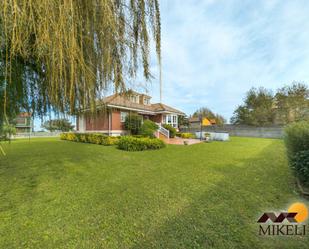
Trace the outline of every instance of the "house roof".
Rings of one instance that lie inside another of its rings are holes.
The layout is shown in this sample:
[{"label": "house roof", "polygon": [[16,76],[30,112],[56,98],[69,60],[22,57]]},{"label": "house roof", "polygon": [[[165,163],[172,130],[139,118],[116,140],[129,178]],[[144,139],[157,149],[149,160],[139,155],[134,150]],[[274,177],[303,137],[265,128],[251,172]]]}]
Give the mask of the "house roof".
[{"label": "house roof", "polygon": [[[200,122],[200,118],[198,117],[191,117],[190,119],[189,117],[189,122],[192,123]],[[209,120],[208,121],[212,124],[216,124],[216,120],[214,119],[205,118]]]},{"label": "house roof", "polygon": [[192,117],[190,118],[189,119],[190,124],[191,123],[200,122],[200,118],[198,117]]},{"label": "house roof", "polygon": [[20,118],[24,118],[31,117],[31,113],[26,112],[23,112],[19,113],[17,117]]},{"label": "house roof", "polygon": [[209,119],[209,120],[211,124],[216,124],[216,120],[214,119]]},{"label": "house roof", "polygon": [[[185,114],[181,111],[169,106],[162,103],[158,103],[146,105],[138,103],[131,102],[127,94],[113,94],[113,95],[103,98],[100,102],[99,100],[98,104],[104,104],[108,106],[122,107],[131,109],[135,109],[137,110],[150,112],[157,113],[161,113],[165,112],[170,113],[176,113],[181,115]],[[141,96],[144,96],[151,97],[147,95],[134,92],[134,94],[137,94]]]},{"label": "house roof", "polygon": [[150,98],[152,97],[144,93],[139,93],[131,89],[130,89],[123,93],[125,95],[134,95],[132,94],[143,96]]},{"label": "house roof", "polygon": [[154,111],[159,112],[170,112],[175,113],[184,114],[184,113],[174,108],[169,106],[162,103],[154,103],[156,104],[151,104],[152,107]]}]

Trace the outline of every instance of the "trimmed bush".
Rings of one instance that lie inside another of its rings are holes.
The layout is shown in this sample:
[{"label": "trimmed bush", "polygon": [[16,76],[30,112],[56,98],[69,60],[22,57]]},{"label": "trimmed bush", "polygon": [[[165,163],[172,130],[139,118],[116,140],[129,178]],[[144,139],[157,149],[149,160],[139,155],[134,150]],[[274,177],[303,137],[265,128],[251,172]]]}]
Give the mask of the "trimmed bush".
[{"label": "trimmed bush", "polygon": [[117,144],[117,143],[119,139],[118,137],[113,137],[98,133],[63,133],[60,135],[60,139],[65,140],[77,142],[88,143],[103,145],[107,146]]},{"label": "trimmed bush", "polygon": [[301,151],[297,152],[293,158],[291,165],[294,171],[296,172],[297,176],[300,180],[302,182],[306,185],[309,186],[309,150],[304,150],[306,151]]},{"label": "trimmed bush", "polygon": [[176,133],[177,136],[185,139],[191,139],[196,138],[195,134],[189,133]]},{"label": "trimmed bush", "polygon": [[157,124],[150,120],[144,120],[144,121],[141,127],[140,133],[142,136],[149,137],[153,138],[154,136],[154,132],[158,129],[158,125]]},{"label": "trimmed bush", "polygon": [[163,127],[168,130],[169,130],[169,136],[170,138],[174,138],[176,134],[177,131],[176,130],[174,127],[168,124],[163,124]]},{"label": "trimmed bush", "polygon": [[301,121],[303,122],[294,123],[288,126],[285,130],[284,140],[286,145],[289,162],[296,175],[303,183],[308,184],[309,182],[309,174],[308,176],[309,168],[308,158],[309,150],[309,121]]},{"label": "trimmed bush", "polygon": [[156,138],[138,138],[130,136],[124,136],[119,139],[117,146],[119,149],[129,151],[136,151],[151,150],[160,149],[164,147],[165,147],[165,143],[161,140]]}]

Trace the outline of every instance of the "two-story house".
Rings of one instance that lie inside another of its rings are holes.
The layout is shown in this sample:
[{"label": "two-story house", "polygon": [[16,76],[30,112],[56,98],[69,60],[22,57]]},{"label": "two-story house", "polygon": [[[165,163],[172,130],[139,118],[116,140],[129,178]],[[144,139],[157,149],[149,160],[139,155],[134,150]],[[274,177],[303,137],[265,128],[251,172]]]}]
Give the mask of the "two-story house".
[{"label": "two-story house", "polygon": [[131,112],[142,116],[143,119],[149,119],[159,124],[169,124],[178,129],[178,116],[186,115],[183,112],[161,103],[151,104],[151,97],[145,94],[138,93],[134,91],[129,91],[128,93],[116,94],[106,97],[98,104],[98,111],[96,115],[91,114],[86,111],[83,112],[78,115],[76,127],[78,132],[99,132],[111,135],[119,135],[126,134],[124,126],[125,119]]},{"label": "two-story house", "polygon": [[33,129],[33,124],[32,120],[31,113],[23,112],[16,117],[15,122],[16,133],[28,133],[32,131]]}]

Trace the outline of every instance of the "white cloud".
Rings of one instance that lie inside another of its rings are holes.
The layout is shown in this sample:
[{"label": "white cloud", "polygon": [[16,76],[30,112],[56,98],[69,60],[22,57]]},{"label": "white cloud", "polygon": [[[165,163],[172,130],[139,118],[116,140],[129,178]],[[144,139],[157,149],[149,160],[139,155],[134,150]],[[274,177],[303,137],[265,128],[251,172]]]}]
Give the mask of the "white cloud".
[{"label": "white cloud", "polygon": [[[279,1],[273,0],[257,1],[186,1],[168,0],[161,2],[162,32],[162,43],[164,98],[164,102],[168,103],[185,111],[189,114],[198,108],[205,105],[229,118],[237,105],[241,103],[246,91],[253,86],[263,86],[275,89],[294,80],[308,81],[309,73],[309,23],[307,16],[309,12],[309,1]],[[153,81],[152,92],[157,101],[159,96],[157,79]],[[153,66],[154,72],[157,77],[157,67]]]}]

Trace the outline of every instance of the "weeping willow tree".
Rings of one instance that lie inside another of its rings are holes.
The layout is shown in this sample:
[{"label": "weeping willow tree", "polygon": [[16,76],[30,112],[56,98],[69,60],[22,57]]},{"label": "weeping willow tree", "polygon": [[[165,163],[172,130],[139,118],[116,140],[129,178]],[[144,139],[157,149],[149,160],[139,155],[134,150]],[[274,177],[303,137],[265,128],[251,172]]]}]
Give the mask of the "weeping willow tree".
[{"label": "weeping willow tree", "polygon": [[160,14],[158,0],[50,0],[46,1],[38,0],[2,0],[0,6],[0,124],[5,119],[12,117],[21,110],[26,110],[41,116],[52,109],[65,113],[74,113],[86,107],[94,111],[96,101],[105,89],[111,87],[118,91],[122,91],[127,88],[126,81],[135,77],[140,69],[147,81],[151,76],[149,69],[149,50],[151,39],[155,41],[159,65],[161,60],[160,47]]}]

